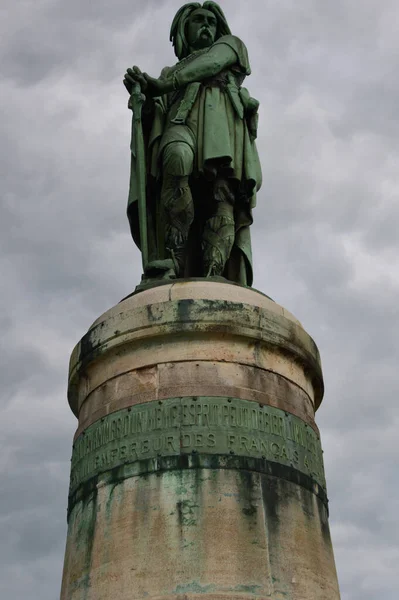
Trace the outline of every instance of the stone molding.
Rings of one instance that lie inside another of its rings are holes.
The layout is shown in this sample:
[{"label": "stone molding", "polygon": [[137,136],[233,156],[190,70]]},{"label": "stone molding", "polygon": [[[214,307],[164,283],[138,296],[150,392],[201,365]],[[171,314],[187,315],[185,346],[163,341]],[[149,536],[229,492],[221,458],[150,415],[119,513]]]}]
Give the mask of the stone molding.
[{"label": "stone molding", "polygon": [[70,363],[68,398],[72,410],[77,417],[84,402],[93,391],[114,377],[160,364],[196,361],[213,361],[245,365],[276,373],[297,385],[309,396],[316,411],[321,402],[323,394],[323,381],[319,353],[315,343],[293,316],[264,295],[251,289],[232,285],[212,282],[181,282],[151,289],[130,297],[108,311],[95,322],[73,351]]}]

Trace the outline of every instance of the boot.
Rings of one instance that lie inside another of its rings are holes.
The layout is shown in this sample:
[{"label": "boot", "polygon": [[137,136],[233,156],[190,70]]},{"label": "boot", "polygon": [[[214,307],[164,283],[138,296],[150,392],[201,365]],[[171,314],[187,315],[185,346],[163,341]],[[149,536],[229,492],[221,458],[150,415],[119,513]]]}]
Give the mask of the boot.
[{"label": "boot", "polygon": [[234,219],[229,216],[214,216],[207,221],[204,228],[202,243],[203,256],[204,276],[206,277],[222,275],[227,261],[230,255],[233,246],[235,235],[235,226]]},{"label": "boot", "polygon": [[175,273],[177,278],[184,276],[186,253],[186,247],[187,237],[179,229],[169,224],[166,228],[166,249],[168,254],[173,261]]}]

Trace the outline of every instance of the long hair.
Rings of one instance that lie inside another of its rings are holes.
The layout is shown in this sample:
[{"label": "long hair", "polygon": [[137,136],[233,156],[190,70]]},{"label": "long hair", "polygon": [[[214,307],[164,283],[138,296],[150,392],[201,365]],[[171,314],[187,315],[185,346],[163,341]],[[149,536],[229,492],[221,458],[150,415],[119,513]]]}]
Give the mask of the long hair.
[{"label": "long hair", "polygon": [[171,27],[170,36],[170,40],[173,44],[175,53],[179,60],[181,60],[190,54],[186,35],[186,24],[188,19],[192,12],[200,8],[208,10],[214,14],[217,20],[217,26],[216,39],[231,34],[226,18],[222,10],[217,3],[211,1],[207,1],[202,5],[198,2],[191,2],[182,6],[176,14]]}]

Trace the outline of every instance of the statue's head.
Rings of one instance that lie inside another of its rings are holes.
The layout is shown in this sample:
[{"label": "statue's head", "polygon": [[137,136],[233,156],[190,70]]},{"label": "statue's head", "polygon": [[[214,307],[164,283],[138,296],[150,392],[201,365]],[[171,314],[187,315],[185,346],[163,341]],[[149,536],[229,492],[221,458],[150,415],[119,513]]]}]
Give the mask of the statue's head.
[{"label": "statue's head", "polygon": [[193,51],[205,48],[210,46],[220,37],[231,33],[225,17],[220,7],[214,1],[207,1],[202,5],[197,2],[192,2],[185,5],[178,11],[173,21],[170,34],[170,39],[173,44],[176,56],[181,60],[187,56]]}]

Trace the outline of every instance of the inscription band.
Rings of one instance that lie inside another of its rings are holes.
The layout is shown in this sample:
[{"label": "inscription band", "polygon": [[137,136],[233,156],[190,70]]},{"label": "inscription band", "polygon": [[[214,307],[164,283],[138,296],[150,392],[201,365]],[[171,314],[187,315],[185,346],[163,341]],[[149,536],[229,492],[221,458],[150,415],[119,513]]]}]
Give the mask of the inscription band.
[{"label": "inscription band", "polygon": [[190,454],[233,455],[269,461],[296,469],[312,479],[325,490],[325,480],[321,444],[314,430],[298,417],[273,407],[235,398],[221,397],[183,397],[151,402],[118,411],[96,422],[80,435],[74,444],[71,463],[70,495],[74,493],[81,485],[94,477],[117,467],[151,459],[163,458]]}]

